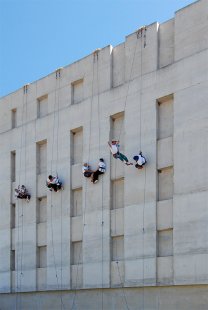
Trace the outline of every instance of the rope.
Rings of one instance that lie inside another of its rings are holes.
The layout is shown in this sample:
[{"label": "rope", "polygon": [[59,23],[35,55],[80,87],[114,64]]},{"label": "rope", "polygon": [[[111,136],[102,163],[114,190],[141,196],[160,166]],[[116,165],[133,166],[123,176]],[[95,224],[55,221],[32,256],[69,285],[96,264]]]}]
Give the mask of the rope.
[{"label": "rope", "polygon": [[145,226],[145,214],[146,198],[146,166],[144,166],[144,185],[143,202],[143,214],[142,212],[143,216],[143,233],[142,231],[143,235],[142,241],[143,257],[143,295],[142,300],[143,308],[144,310],[144,303],[145,305],[144,296],[144,250],[145,246],[144,242]]},{"label": "rope", "polygon": [[[128,305],[127,299],[124,289],[123,285],[122,284],[122,289],[123,297],[126,307],[126,309],[130,310],[129,306]],[[119,267],[119,262],[118,261],[116,262],[119,276],[120,280],[120,283],[122,283],[122,279]]]},{"label": "rope", "polygon": [[[20,214],[20,202],[18,198],[17,201],[18,211],[17,209],[18,217],[18,226],[17,235],[18,243],[17,241],[18,246],[17,251],[17,260],[16,258],[17,264],[17,269],[16,273],[17,277],[16,284],[17,282],[16,289],[16,309],[18,309],[18,305],[19,303],[20,307],[21,310],[21,287],[22,267],[22,262],[23,242],[23,203],[21,200],[21,217]],[[24,120],[24,116],[27,99],[24,95],[27,95],[27,86],[26,84],[23,88],[23,102],[22,113],[21,126],[22,124],[21,133],[20,147],[19,166],[19,184],[17,185],[20,185],[20,176],[22,165],[22,158],[23,138],[23,130],[24,126],[23,122]],[[21,235],[21,251],[20,248],[20,224],[22,228]],[[20,277],[19,274],[19,263],[20,265]],[[21,225],[20,223],[20,216],[21,218]],[[20,263],[19,260],[19,254],[20,256]],[[19,300],[18,302],[18,298],[19,296]]]},{"label": "rope", "polygon": [[[56,80],[55,99],[55,104],[58,103],[57,106],[57,112],[58,110],[57,117],[57,128],[56,137],[57,141],[56,158],[56,163],[55,167],[57,171],[58,153],[58,142],[59,122],[59,97],[60,87],[61,69],[56,70]],[[57,289],[60,290],[58,274],[56,261],[54,245],[53,220],[53,214],[52,209],[53,211],[53,206],[52,191],[50,196],[51,198],[51,227],[52,249],[55,272],[55,273],[57,284]],[[51,170],[52,172],[53,156],[54,147],[55,135],[55,107],[54,109],[53,129],[52,154],[51,163]],[[62,287],[62,193],[61,195],[61,289]],[[65,308],[64,305],[62,298],[62,291],[60,295],[61,309]],[[57,80],[59,81],[58,84],[58,88],[57,85]],[[58,96],[57,94],[58,91]]]},{"label": "rope", "polygon": [[[90,151],[91,133],[92,113],[92,105],[94,93],[94,76],[95,58],[93,53],[93,65],[92,72],[93,70],[92,83],[91,93],[90,112],[90,127],[89,142],[88,155],[88,159],[87,164],[89,161],[90,155]],[[78,278],[78,274],[81,257],[81,249],[82,251],[81,247],[79,253],[78,258],[77,271],[76,273],[75,290],[72,302],[71,309],[72,310],[73,310],[76,302],[77,292]],[[82,240],[83,240],[84,232],[86,224],[86,202],[87,184],[87,180],[85,177],[85,184],[84,201],[83,220],[82,236]]]},{"label": "rope", "polygon": [[[146,46],[146,32],[147,28],[145,27],[143,28],[141,28],[141,51],[140,49],[141,57],[141,61],[140,66],[141,70],[140,81],[140,91],[139,110],[139,116],[140,120],[139,125],[139,146],[140,152],[142,149],[142,104],[142,100],[143,80],[143,48],[147,47]],[[145,222],[145,206],[146,200],[145,202],[146,196],[146,166],[144,166],[144,185],[143,204],[143,218],[142,237],[142,244],[143,258],[142,265],[143,263],[142,280],[142,300],[143,310],[145,305],[144,294],[144,269],[144,246]],[[144,44],[143,41],[143,37],[144,39]],[[144,35],[143,33],[144,30]]]},{"label": "rope", "polygon": [[[104,273],[103,266],[104,259],[103,254],[103,235],[104,225],[103,206],[103,179],[102,177],[101,195],[101,210],[102,208],[101,215],[101,219],[102,235],[101,244],[102,260],[101,271],[102,285],[101,304],[102,310],[103,310],[104,302],[103,293],[103,271]],[[99,70],[98,53],[99,51],[96,52],[97,64],[97,110],[98,128],[98,147],[99,145],[98,152],[99,153],[98,155],[99,159],[101,157],[100,152],[100,113],[99,87]]]},{"label": "rope", "polygon": [[[21,243],[22,247],[21,252],[21,278],[19,279],[22,279],[23,275],[23,258],[24,242],[24,214],[23,203],[21,204],[22,208],[22,212],[21,216],[22,220],[22,234],[21,239],[22,237]],[[25,124],[25,139],[24,143],[25,151],[25,156],[24,161],[25,159],[25,164],[24,179],[26,185],[26,153],[27,155],[26,148],[26,142],[27,128],[27,124]],[[26,84],[25,93],[25,120],[27,120],[27,97],[28,89]],[[21,288],[21,281],[20,283],[20,290]]]},{"label": "rope", "polygon": [[[57,73],[56,71],[56,77],[58,80],[58,102],[57,106],[58,111],[57,120],[57,139],[56,160],[56,174],[57,172],[57,168],[59,156],[58,157],[59,151],[58,153],[59,145],[59,136],[58,138],[59,130],[59,116],[60,94],[60,79],[61,77],[60,68]],[[61,234],[61,254],[60,252],[61,260],[61,310],[63,309],[62,306],[64,306],[62,298],[62,258],[63,260],[62,253],[63,249],[62,244],[63,231],[62,215],[63,217],[62,208],[63,210],[62,201],[62,191],[61,193],[61,224],[60,222],[61,228],[60,226]]]},{"label": "rope", "polygon": [[[34,297],[35,297],[36,309],[41,309],[42,305],[41,303],[41,299],[42,297],[40,293],[39,298],[37,292],[38,289],[36,287],[36,293]],[[37,119],[35,122],[35,133],[34,131],[35,142],[36,144],[37,132]],[[38,83],[36,81],[36,99],[38,96],[38,91],[37,87]]]},{"label": "rope", "polygon": [[139,149],[141,152],[141,117],[142,101],[142,90],[143,84],[142,86],[143,80],[143,76],[142,78],[143,72],[143,65],[142,67],[143,62],[143,58],[142,54],[143,56],[142,49],[142,42],[143,36],[141,32],[141,52],[140,50],[141,55],[140,60],[141,58],[140,69],[141,67],[140,82],[140,91],[139,108],[139,116],[140,120],[139,125],[139,141],[140,145]]},{"label": "rope", "polygon": [[[129,79],[127,87],[127,91],[124,103],[124,107],[123,111],[125,111],[126,107],[127,101],[129,90],[131,78],[133,70],[133,67],[135,59],[136,52],[138,43],[138,32],[135,34],[137,35],[137,39],[134,51],[133,58],[131,66]],[[122,122],[119,135],[119,141],[120,139],[121,133],[123,125],[123,122]]]},{"label": "rope", "polygon": [[[141,69],[140,94],[140,111],[139,109],[140,115],[140,150],[141,148],[141,114],[142,88],[142,62],[143,64],[142,49],[143,42],[142,40],[143,34],[143,30],[144,28],[145,32],[144,49],[146,46],[146,27],[144,27],[140,29],[139,29],[136,35],[137,35],[137,39],[134,51],[133,58],[131,66],[130,75],[128,84],[127,88],[127,92],[124,104],[124,112],[125,112],[129,90],[131,78],[132,75],[136,52],[137,49],[138,39],[141,38],[141,65],[140,63]],[[130,310],[128,306],[128,304],[126,296],[124,289],[124,282],[122,286],[123,297],[127,309]],[[122,279],[119,267],[119,263],[117,259],[116,265],[117,264],[118,273],[119,275],[121,285],[122,283]],[[144,242],[144,205],[143,207],[143,244]],[[120,138],[124,121],[122,121],[120,130],[119,135],[119,140],[121,139]],[[143,289],[144,287],[144,257],[143,259]],[[117,161],[115,164],[115,178],[116,180]],[[115,187],[115,208],[116,206],[116,185]],[[116,221],[117,223],[116,216],[116,210],[115,213],[115,231],[116,229]],[[145,170],[145,186],[146,188],[146,168]],[[144,308],[144,291],[143,293],[143,310]],[[116,243],[116,258],[117,256],[117,241]],[[145,194],[145,189],[144,190],[144,196]],[[143,254],[144,252],[144,247],[143,249]]]},{"label": "rope", "polygon": [[[130,310],[128,306],[128,304],[126,296],[124,289],[124,282],[122,279],[119,264],[118,257],[117,240],[116,242],[116,260],[117,258],[116,264],[119,277],[122,291],[123,297],[123,299],[125,303],[126,309]],[[129,92],[130,82],[132,74],[135,57],[137,48],[138,40],[138,35],[134,51],[133,58],[130,71],[129,81],[127,87],[127,91],[124,103],[124,107],[123,111],[125,111],[127,103],[128,94]],[[115,186],[115,199],[114,203],[115,209],[115,233],[117,230],[117,226],[116,207],[116,200],[117,196],[116,183]],[[120,140],[122,130],[124,121],[123,122],[122,120],[119,135],[119,139],[117,140]],[[115,165],[115,180],[116,180],[117,162],[116,160]]]}]

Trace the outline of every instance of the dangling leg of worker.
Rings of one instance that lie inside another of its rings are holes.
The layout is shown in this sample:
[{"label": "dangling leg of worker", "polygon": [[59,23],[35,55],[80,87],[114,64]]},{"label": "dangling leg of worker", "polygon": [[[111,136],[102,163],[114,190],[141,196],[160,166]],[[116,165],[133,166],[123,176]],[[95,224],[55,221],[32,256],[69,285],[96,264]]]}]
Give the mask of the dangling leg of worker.
[{"label": "dangling leg of worker", "polygon": [[119,152],[119,157],[118,158],[122,161],[124,161],[126,165],[133,165],[133,164],[128,162],[128,158],[123,154]]},{"label": "dangling leg of worker", "polygon": [[100,175],[105,173],[98,170],[94,172],[92,177],[92,181],[94,184],[98,182],[99,175]]},{"label": "dangling leg of worker", "polygon": [[99,170],[97,170],[93,173],[92,177],[92,181],[93,183],[97,183],[98,181]]},{"label": "dangling leg of worker", "polygon": [[58,185],[57,183],[57,189],[58,191],[62,189],[62,182],[59,181]]},{"label": "dangling leg of worker", "polygon": [[31,197],[31,195],[27,194],[26,197],[26,201],[29,202]]}]

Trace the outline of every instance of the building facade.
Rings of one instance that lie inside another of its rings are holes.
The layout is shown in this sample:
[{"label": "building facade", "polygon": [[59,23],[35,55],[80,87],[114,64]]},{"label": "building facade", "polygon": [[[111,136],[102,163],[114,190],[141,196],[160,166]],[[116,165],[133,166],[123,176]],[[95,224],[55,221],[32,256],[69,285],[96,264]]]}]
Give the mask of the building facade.
[{"label": "building facade", "polygon": [[[208,0],[200,0],[176,12],[174,18],[162,24],[155,23],[142,28],[125,38],[125,42],[115,47],[107,46],[78,61],[18,90],[0,99],[0,158],[1,162],[0,213],[0,309],[86,309],[95,310],[104,309],[159,310],[208,310],[208,102]],[[141,149],[147,160],[147,165],[141,171],[112,157],[107,142],[113,138],[120,140],[121,150],[131,160]],[[82,176],[82,164],[87,161],[95,170],[100,157],[104,158],[108,169],[96,185]],[[57,193],[49,192],[45,185],[47,175],[58,173],[65,190]],[[31,195],[30,202],[14,199],[14,188],[22,184],[27,187]]]}]

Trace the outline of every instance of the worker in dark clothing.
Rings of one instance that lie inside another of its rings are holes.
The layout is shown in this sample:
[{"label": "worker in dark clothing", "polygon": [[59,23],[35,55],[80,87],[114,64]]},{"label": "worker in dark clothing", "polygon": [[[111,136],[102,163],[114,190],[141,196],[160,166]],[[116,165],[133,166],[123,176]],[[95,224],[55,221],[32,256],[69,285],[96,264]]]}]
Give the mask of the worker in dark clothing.
[{"label": "worker in dark clothing", "polygon": [[19,199],[26,199],[27,203],[28,201],[29,203],[31,196],[28,192],[25,186],[23,185],[20,186],[20,184],[16,190],[15,188],[15,197]]},{"label": "worker in dark clothing", "polygon": [[96,184],[98,181],[99,175],[104,174],[106,170],[106,166],[103,158],[100,158],[97,170],[93,173],[92,178],[92,180],[90,180],[94,183],[92,184]]}]

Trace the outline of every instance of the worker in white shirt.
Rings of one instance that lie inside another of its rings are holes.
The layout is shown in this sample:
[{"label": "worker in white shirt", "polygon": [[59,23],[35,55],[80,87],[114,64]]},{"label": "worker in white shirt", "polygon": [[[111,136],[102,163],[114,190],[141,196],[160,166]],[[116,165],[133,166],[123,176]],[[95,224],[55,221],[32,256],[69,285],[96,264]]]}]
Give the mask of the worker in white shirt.
[{"label": "worker in white shirt", "polygon": [[143,167],[146,163],[146,159],[143,155],[141,151],[140,151],[139,155],[135,155],[133,158],[136,162],[135,168],[136,167],[138,169],[142,169]]},{"label": "worker in white shirt", "polygon": [[99,175],[104,174],[106,170],[106,166],[103,158],[100,158],[99,161],[97,170],[93,173],[92,178],[93,185],[94,184],[98,182]]},{"label": "worker in white shirt", "polygon": [[126,165],[134,165],[131,163],[129,163],[128,159],[124,154],[120,153],[119,149],[120,145],[119,146],[119,141],[118,141],[114,139],[114,140],[111,141],[111,144],[109,141],[108,144],[110,148],[110,150],[114,158],[119,159],[123,162],[125,162]]},{"label": "worker in white shirt", "polygon": [[62,189],[63,189],[62,184],[63,183],[59,180],[58,176],[55,176],[49,175],[46,181],[46,186],[48,187],[51,192],[52,190],[52,189],[56,192]]}]

